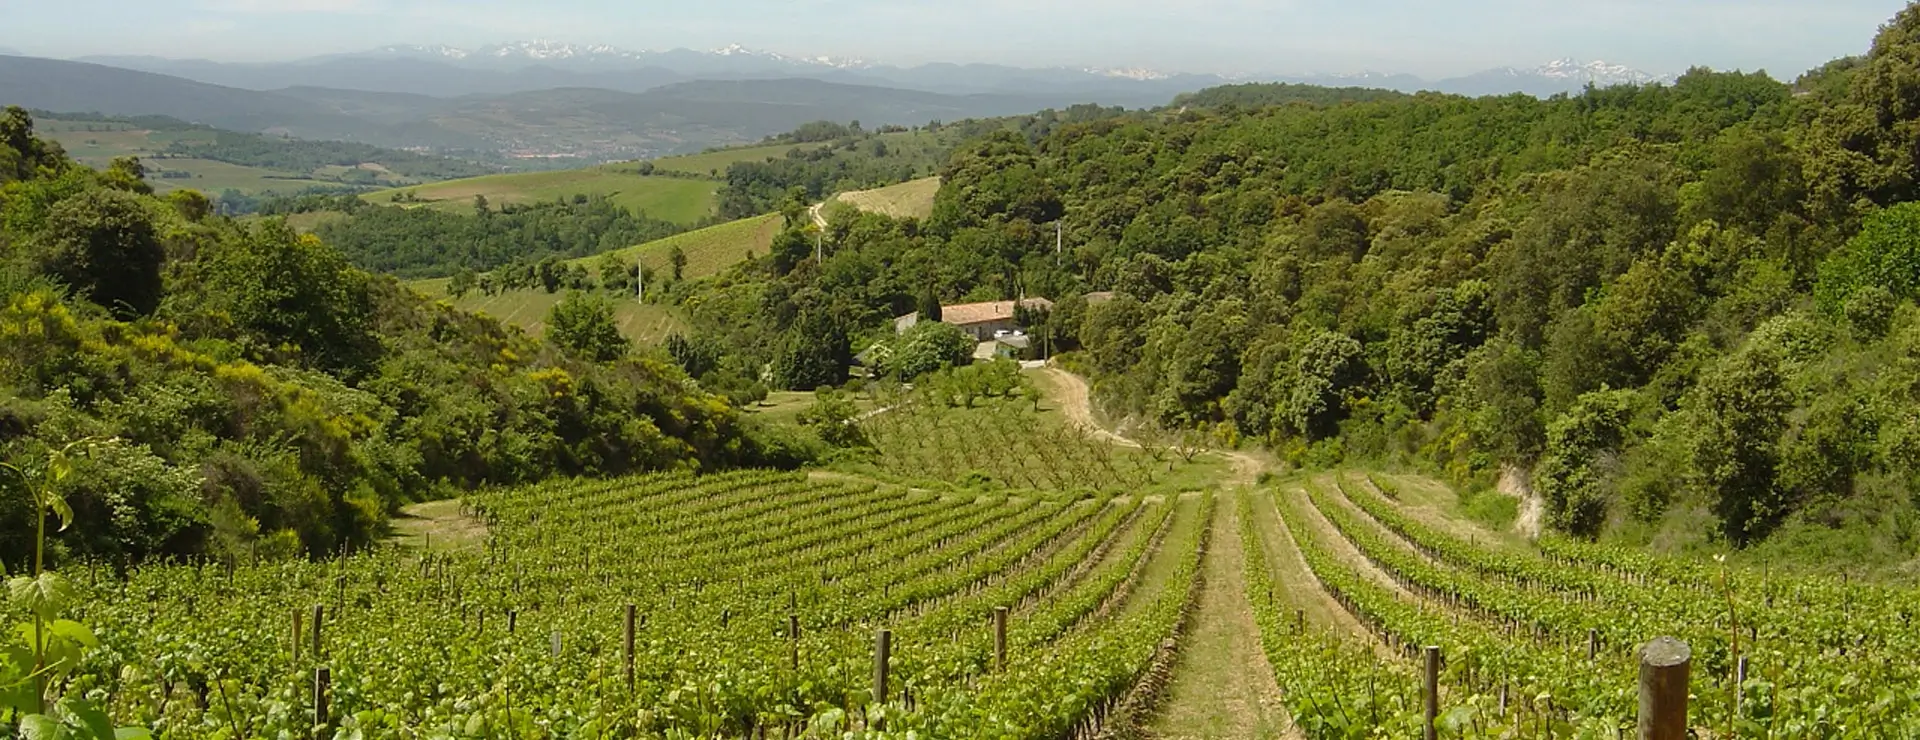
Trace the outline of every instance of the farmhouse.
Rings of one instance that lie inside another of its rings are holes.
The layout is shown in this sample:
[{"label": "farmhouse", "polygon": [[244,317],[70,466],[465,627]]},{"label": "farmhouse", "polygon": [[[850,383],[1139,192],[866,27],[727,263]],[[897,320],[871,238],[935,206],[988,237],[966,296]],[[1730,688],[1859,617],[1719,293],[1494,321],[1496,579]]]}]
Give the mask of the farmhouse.
[{"label": "farmhouse", "polygon": [[[941,310],[941,321],[968,331],[977,341],[986,342],[994,339],[997,332],[1010,332],[1022,329],[1015,320],[1016,307],[1030,310],[1051,311],[1054,304],[1046,298],[1030,298],[1022,301],[1001,301],[943,306]],[[919,313],[898,317],[895,324],[897,332],[904,332],[917,324],[920,319]]]}]

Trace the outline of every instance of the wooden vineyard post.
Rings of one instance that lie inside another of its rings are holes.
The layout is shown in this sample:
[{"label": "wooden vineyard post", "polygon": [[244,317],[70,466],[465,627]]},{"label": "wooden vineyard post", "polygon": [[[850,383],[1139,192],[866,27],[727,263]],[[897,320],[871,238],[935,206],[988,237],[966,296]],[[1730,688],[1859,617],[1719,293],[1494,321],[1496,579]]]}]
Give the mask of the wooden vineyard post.
[{"label": "wooden vineyard post", "polygon": [[789,613],[788,618],[787,636],[789,641],[791,665],[793,670],[797,672],[800,666],[799,657],[799,621],[796,613]]},{"label": "wooden vineyard post", "polygon": [[321,659],[324,647],[323,634],[324,606],[316,604],[313,608],[311,631],[312,635],[312,655],[315,660]]},{"label": "wooden vineyard post", "polygon": [[1660,637],[1645,645],[1640,652],[1638,739],[1643,740],[1684,740],[1687,736],[1688,698],[1691,650],[1686,643],[1671,637]]},{"label": "wooden vineyard post", "polygon": [[995,659],[995,671],[1005,671],[1007,660],[1007,626],[1009,609],[1003,605],[995,608],[993,620]]},{"label": "wooden vineyard post", "polygon": [[551,657],[556,658],[560,657],[562,650],[562,633],[558,630],[554,630],[551,635]]},{"label": "wooden vineyard post", "polygon": [[1597,658],[1599,641],[1597,629],[1590,628],[1588,635],[1588,660],[1591,662]]},{"label": "wooden vineyard post", "polygon": [[1744,699],[1744,686],[1748,673],[1748,658],[1744,654],[1736,659],[1735,678],[1734,716],[1738,719],[1742,714]]},{"label": "wooden vineyard post", "polygon": [[513,634],[515,632],[517,625],[517,610],[508,610],[507,615],[507,629],[509,634]]},{"label": "wooden vineyard post", "polygon": [[1304,609],[1296,609],[1295,619],[1296,634],[1304,634],[1305,630],[1305,620]]},{"label": "wooden vineyard post", "polygon": [[1423,690],[1425,703],[1424,712],[1424,740],[1437,740],[1437,721],[1439,704],[1438,685],[1438,677],[1440,662],[1440,648],[1436,646],[1426,646],[1423,650],[1424,657]]},{"label": "wooden vineyard post", "polygon": [[883,704],[887,701],[888,691],[889,666],[891,649],[891,633],[889,629],[882,628],[876,633],[873,696],[875,704]]},{"label": "wooden vineyard post", "polygon": [[635,643],[636,621],[636,606],[628,603],[625,608],[624,631],[624,656],[625,664],[624,673],[627,685],[631,692],[635,687]]},{"label": "wooden vineyard post", "polygon": [[312,701],[314,714],[314,736],[317,740],[326,736],[326,731],[329,721],[330,670],[326,665],[315,668],[315,674]]}]

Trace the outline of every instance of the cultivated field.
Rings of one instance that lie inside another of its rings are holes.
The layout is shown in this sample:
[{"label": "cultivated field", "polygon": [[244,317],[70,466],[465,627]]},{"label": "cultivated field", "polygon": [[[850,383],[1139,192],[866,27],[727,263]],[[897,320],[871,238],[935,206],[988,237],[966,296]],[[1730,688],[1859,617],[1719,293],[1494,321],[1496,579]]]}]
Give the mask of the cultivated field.
[{"label": "cultivated field", "polygon": [[547,201],[579,195],[607,198],[617,205],[656,218],[679,223],[694,223],[713,214],[718,183],[704,180],[639,175],[605,167],[573,170],[493,175],[373,192],[362,196],[367,201],[380,204],[399,203],[405,205],[403,193],[424,201],[420,206],[457,212],[471,210],[475,196],[483,196],[493,205]]},{"label": "cultivated field", "polygon": [[[687,263],[682,276],[689,280],[716,274],[741,261],[750,253],[756,256],[765,256],[782,226],[782,217],[776,213],[734,221],[611,252],[621,259],[631,262],[637,259],[664,275],[670,268],[669,254],[674,246],[679,246],[687,257]],[[604,254],[570,261],[594,270]]]},{"label": "cultivated field", "polygon": [[834,199],[865,211],[880,214],[895,218],[926,218],[931,215],[935,198],[942,181],[937,177],[928,177],[878,189],[841,193]]}]

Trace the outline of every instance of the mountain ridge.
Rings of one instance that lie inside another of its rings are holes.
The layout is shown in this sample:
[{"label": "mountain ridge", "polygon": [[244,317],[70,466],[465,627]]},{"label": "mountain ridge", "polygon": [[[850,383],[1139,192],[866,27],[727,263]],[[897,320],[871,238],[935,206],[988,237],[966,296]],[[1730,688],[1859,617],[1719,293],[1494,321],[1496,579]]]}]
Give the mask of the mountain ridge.
[{"label": "mountain ridge", "polygon": [[1670,83],[1674,76],[1650,73],[1619,64],[1563,58],[1531,67],[1497,67],[1466,75],[1433,79],[1402,72],[1235,74],[1178,72],[1141,66],[1076,66],[1022,67],[1001,64],[934,62],[904,67],[849,57],[786,54],[733,44],[706,51],[689,49],[631,50],[604,44],[582,44],[536,39],[470,48],[422,44],[393,45],[284,62],[239,64],[151,57],[85,57],[80,60],[173,75],[210,83],[264,90],[303,85],[455,97],[471,94],[501,94],[556,87],[596,87],[637,93],[693,79],[760,79],[801,77],[960,95],[979,93],[1045,93],[1082,95],[1087,102],[1134,107],[1158,106],[1175,95],[1217,85],[1244,82],[1285,82],[1339,87],[1367,86],[1406,92],[1432,91],[1470,95],[1524,93],[1540,96],[1577,92],[1586,85]]}]

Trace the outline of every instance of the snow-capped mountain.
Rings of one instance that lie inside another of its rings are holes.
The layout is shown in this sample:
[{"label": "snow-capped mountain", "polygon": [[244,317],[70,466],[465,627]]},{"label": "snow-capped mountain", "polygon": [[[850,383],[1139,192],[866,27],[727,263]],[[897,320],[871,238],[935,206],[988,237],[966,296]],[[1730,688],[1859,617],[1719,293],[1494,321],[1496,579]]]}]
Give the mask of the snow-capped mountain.
[{"label": "snow-capped mountain", "polygon": [[1618,64],[1612,64],[1598,60],[1582,63],[1571,57],[1552,61],[1531,70],[1531,74],[1551,79],[1566,79],[1603,86],[1626,84],[1644,85],[1659,82],[1671,82],[1675,77],[1656,75]]}]

